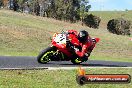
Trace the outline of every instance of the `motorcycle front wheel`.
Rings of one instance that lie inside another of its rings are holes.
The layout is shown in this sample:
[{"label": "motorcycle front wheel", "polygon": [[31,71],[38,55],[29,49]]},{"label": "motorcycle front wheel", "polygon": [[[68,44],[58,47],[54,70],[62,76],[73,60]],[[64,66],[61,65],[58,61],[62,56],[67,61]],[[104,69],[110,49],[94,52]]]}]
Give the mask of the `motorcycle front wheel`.
[{"label": "motorcycle front wheel", "polygon": [[37,61],[42,64],[45,64],[50,61],[52,56],[53,56],[54,52],[56,52],[56,48],[54,47],[49,47],[41,51],[37,57]]}]

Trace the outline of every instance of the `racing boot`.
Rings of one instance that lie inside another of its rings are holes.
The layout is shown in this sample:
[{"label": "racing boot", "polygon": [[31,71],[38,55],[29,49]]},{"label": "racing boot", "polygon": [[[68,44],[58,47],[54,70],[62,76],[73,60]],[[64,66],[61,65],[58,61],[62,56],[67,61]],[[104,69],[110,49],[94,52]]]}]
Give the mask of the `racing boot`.
[{"label": "racing boot", "polygon": [[77,63],[81,63],[83,61],[79,58],[76,58],[75,61]]}]

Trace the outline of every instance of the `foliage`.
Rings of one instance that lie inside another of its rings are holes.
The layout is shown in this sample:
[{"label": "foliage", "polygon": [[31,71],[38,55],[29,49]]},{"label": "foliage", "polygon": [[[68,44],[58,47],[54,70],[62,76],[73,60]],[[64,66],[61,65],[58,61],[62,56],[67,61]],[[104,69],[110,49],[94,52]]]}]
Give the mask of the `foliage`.
[{"label": "foliage", "polygon": [[80,17],[78,13],[79,5],[79,4],[78,0],[70,0],[72,1],[68,0],[52,0],[51,5],[48,10],[49,17],[51,17],[55,18],[59,20],[70,20],[71,22],[75,22],[75,21],[80,19]]},{"label": "foliage", "polygon": [[108,22],[107,27],[108,31],[115,34],[120,35],[130,35],[130,32],[131,22],[122,18],[116,18],[118,19],[113,19]]},{"label": "foliage", "polygon": [[91,7],[91,5],[87,4],[90,2],[87,0],[79,0],[80,4],[80,12],[84,14],[84,12],[88,12]]},{"label": "foliage", "polygon": [[[83,23],[84,19],[85,15],[86,16],[85,12],[88,12],[91,7],[91,5],[88,5],[89,1],[87,0],[79,0],[80,6],[80,12],[79,13],[81,17],[82,23]],[[83,24],[82,24],[82,25],[83,25]]]},{"label": "foliage", "polygon": [[93,28],[98,28],[101,20],[100,17],[98,17],[92,14],[88,15],[87,14],[84,18],[84,22],[88,27]]},{"label": "foliage", "polygon": [[4,1],[0,0],[0,7],[3,6],[3,2]]},{"label": "foliage", "polygon": [[[18,11],[28,13],[34,14],[38,16],[45,16],[57,19],[57,20],[61,20],[68,21],[72,22],[72,23],[77,21],[80,20],[81,16],[83,18],[85,16],[85,12],[89,12],[88,11],[91,7],[91,5],[88,5],[89,1],[87,0],[13,0],[10,4],[9,6],[10,10]],[[3,2],[0,2],[0,5],[2,5],[1,3]]]}]

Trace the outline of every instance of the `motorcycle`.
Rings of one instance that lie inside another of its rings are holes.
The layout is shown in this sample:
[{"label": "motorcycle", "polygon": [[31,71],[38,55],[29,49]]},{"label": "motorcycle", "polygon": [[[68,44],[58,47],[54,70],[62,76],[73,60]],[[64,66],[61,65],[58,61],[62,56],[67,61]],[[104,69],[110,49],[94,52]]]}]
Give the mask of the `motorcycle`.
[{"label": "motorcycle", "polygon": [[[69,41],[68,43],[67,33],[55,33],[53,36],[52,41],[51,45],[52,43],[52,45],[41,51],[37,57],[37,61],[42,64],[45,64],[50,61],[70,61],[74,64],[79,64],[83,62],[88,60],[88,55],[84,60],[83,58],[81,62],[78,62],[75,60],[81,57],[78,57],[74,51],[74,49],[77,47],[74,47]],[[96,42],[96,44],[99,40],[99,38],[98,38],[91,39],[94,41],[92,42]]]}]

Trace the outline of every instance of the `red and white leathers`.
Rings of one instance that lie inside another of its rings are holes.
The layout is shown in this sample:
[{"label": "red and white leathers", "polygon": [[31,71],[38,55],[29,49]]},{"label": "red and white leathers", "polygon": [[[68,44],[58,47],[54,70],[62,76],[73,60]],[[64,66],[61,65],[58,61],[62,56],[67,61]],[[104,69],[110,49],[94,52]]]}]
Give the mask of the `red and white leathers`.
[{"label": "red and white leathers", "polygon": [[80,50],[76,48],[75,49],[75,53],[80,57],[84,57],[85,55],[88,56],[85,54],[91,53],[91,52],[95,46],[95,43],[93,42],[91,37],[89,35],[86,42],[84,43],[79,42],[78,37],[78,32],[74,30],[68,30],[67,33],[68,31],[68,36],[67,36],[70,42],[76,47],[81,47],[81,50]]}]

